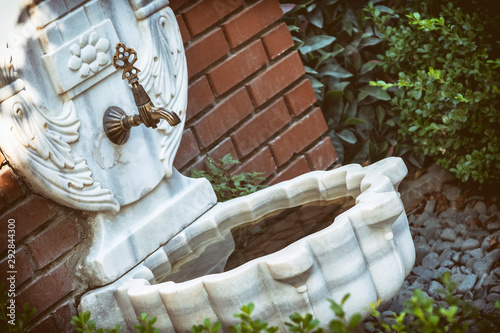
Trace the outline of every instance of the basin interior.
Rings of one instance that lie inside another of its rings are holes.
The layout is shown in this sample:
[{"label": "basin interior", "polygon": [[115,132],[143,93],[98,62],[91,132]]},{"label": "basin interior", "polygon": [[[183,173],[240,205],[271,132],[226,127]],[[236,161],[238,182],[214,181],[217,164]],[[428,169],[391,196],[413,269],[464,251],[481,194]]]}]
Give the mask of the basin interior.
[{"label": "basin interior", "polygon": [[[268,213],[258,219],[228,224],[237,226],[230,229],[192,249],[191,253],[177,262],[173,263],[168,273],[161,276],[155,274],[157,282],[173,281],[178,283],[197,278],[208,274],[219,273],[233,269],[257,258],[274,253],[303,238],[319,231],[331,225],[337,216],[354,206],[356,200],[349,195],[331,200],[320,200],[282,209],[270,209]],[[234,216],[230,219],[242,219],[238,216]]]}]

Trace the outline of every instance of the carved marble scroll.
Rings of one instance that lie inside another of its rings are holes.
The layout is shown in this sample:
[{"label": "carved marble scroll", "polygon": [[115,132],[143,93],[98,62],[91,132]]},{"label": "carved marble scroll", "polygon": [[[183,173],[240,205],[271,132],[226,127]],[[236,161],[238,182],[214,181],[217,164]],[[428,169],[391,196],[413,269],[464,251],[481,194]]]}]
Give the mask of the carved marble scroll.
[{"label": "carved marble scroll", "polygon": [[120,207],[110,190],[104,189],[92,179],[91,172],[84,159],[72,156],[70,144],[78,140],[79,134],[80,121],[76,115],[75,107],[72,101],[66,102],[62,111],[52,116],[49,110],[44,110],[35,104],[24,87],[24,82],[16,77],[7,46],[3,45],[0,49],[0,146],[10,162],[14,167],[37,191],[55,201],[73,208],[92,211],[118,211]]},{"label": "carved marble scroll", "polygon": [[[150,39],[148,54],[145,58],[147,62],[141,66],[140,81],[155,105],[170,108],[178,114],[183,123],[186,117],[187,95],[187,69],[183,43],[174,13],[170,8],[165,8],[138,23],[145,28]],[[170,177],[172,173],[172,164],[183,133],[183,126],[172,127],[165,122],[161,122],[158,129],[164,134],[161,143],[160,157],[163,163],[166,176]]]}]

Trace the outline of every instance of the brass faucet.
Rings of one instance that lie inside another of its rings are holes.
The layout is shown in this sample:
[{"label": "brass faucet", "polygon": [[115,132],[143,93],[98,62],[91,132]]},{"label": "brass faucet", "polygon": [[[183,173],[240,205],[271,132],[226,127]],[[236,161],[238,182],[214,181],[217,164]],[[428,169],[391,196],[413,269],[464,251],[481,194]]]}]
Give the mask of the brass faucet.
[{"label": "brass faucet", "polygon": [[155,107],[148,95],[138,80],[138,74],[140,70],[132,65],[137,61],[137,54],[135,50],[127,47],[121,43],[117,43],[116,48],[116,53],[113,55],[112,62],[115,68],[119,69],[123,69],[122,79],[127,79],[132,88],[132,91],[139,114],[132,115],[128,115],[121,109],[115,106],[111,106],[104,112],[103,125],[106,134],[113,143],[121,145],[127,141],[130,135],[130,129],[141,124],[154,129],[161,119],[165,120],[172,126],[178,125],[181,121],[178,115],[170,109],[161,107]]}]

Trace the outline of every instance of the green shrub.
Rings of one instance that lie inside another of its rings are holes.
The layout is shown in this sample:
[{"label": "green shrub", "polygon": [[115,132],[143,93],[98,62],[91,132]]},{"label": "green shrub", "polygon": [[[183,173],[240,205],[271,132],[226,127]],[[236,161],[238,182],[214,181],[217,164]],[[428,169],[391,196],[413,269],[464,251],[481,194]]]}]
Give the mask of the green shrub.
[{"label": "green shrub", "polygon": [[285,13],[284,20],[288,25],[313,87],[329,127],[329,135],[339,158],[338,163],[355,163],[374,162],[390,155],[394,146],[397,131],[394,116],[391,112],[388,102],[390,98],[389,94],[378,87],[370,86],[369,82],[377,77],[376,66],[379,61],[377,55],[384,51],[382,40],[377,33],[372,22],[364,17],[363,7],[369,3],[374,3],[374,8],[389,15],[393,15],[393,10],[383,4],[388,1],[380,0],[313,0],[305,1],[281,0]]},{"label": "green shrub", "polygon": [[380,56],[382,69],[397,76],[396,82],[377,80],[370,83],[374,88],[378,86],[393,92],[391,103],[396,114],[400,117],[398,133],[410,142],[410,148],[422,155],[432,157],[438,164],[454,173],[463,181],[472,180],[482,183],[500,183],[500,177],[500,94],[500,59],[492,60],[490,54],[498,55],[498,45],[492,45],[493,37],[485,32],[485,26],[476,13],[472,14],[465,13],[450,2],[446,6],[442,6],[439,15],[434,17],[427,13],[431,10],[430,1],[424,1],[420,12],[406,12],[394,27],[390,17],[372,5],[367,9],[371,14],[388,47],[385,55]]},{"label": "green shrub", "polygon": [[260,176],[264,173],[258,172],[251,173],[245,172],[236,175],[232,175],[230,172],[231,167],[241,162],[233,160],[231,154],[226,154],[218,163],[208,156],[206,164],[208,171],[191,169],[191,177],[196,178],[201,178],[203,177],[209,180],[217,196],[217,200],[220,202],[252,193],[259,189],[267,187],[266,185],[259,184],[266,179]]}]

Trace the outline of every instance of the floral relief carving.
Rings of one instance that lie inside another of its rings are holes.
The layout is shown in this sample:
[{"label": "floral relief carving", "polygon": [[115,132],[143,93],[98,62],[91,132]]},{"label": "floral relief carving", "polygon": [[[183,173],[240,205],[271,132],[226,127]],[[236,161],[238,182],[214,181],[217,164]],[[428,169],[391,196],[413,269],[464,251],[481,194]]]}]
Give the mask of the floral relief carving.
[{"label": "floral relief carving", "polygon": [[108,39],[99,36],[97,32],[92,32],[90,35],[86,34],[81,36],[79,42],[72,45],[70,51],[72,55],[68,62],[68,67],[73,71],[79,71],[81,77],[86,77],[96,73],[110,63],[110,56],[106,53],[109,49],[110,43]]},{"label": "floral relief carving", "polygon": [[[92,211],[119,211],[120,205],[110,190],[104,188],[92,178],[92,172],[83,158],[74,156],[70,144],[78,141],[79,137],[80,120],[77,116],[74,103],[70,101],[64,103],[63,107],[56,116],[48,110],[37,105],[24,88],[23,80],[17,78],[12,61],[12,56],[7,45],[0,45],[0,147],[7,158],[19,174],[23,176],[37,192],[57,202],[76,209]],[[16,82],[20,82],[19,89],[15,88]]]}]

